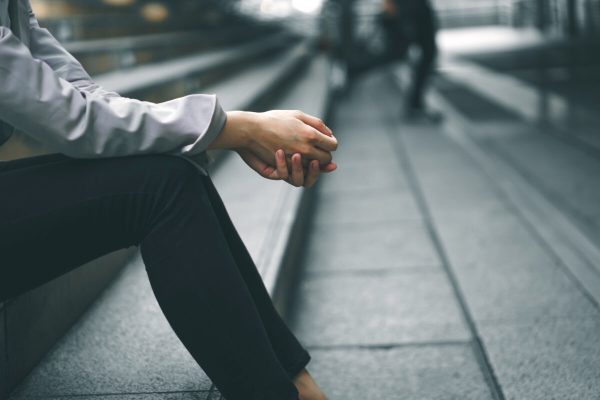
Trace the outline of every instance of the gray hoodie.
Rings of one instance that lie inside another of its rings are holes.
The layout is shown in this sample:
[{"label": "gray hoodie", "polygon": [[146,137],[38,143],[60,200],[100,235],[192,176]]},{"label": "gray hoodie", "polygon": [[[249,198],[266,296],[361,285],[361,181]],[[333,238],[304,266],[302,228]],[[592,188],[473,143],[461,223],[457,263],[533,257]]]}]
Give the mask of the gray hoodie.
[{"label": "gray hoodie", "polygon": [[42,153],[60,153],[79,158],[107,157],[151,153],[167,153],[186,156],[194,156],[205,151],[208,145],[219,133],[225,124],[226,116],[215,95],[195,94],[158,104],[126,98],[104,89],[94,82],[75,58],[64,49],[48,30],[40,27],[32,11],[28,0],[0,0],[0,160],[25,157]]}]

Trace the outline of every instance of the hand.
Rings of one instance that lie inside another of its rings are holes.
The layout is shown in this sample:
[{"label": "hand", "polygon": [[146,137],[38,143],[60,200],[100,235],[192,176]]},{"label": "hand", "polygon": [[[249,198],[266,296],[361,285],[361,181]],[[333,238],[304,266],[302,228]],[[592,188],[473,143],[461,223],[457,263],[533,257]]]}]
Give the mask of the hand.
[{"label": "hand", "polygon": [[331,151],[337,149],[337,141],[333,136],[331,130],[319,119],[305,114],[299,111],[288,111],[276,110],[263,113],[254,113],[234,111],[228,113],[227,123],[217,138],[210,144],[208,148],[226,148],[238,150],[248,150],[268,165],[276,166],[275,154],[278,149],[282,149],[288,158],[297,153],[304,159],[303,163],[306,167],[311,159],[318,160],[320,167],[331,168],[326,166],[332,161]]},{"label": "hand", "polygon": [[275,154],[277,149],[283,149],[285,154],[290,157],[298,152],[302,157],[303,163],[306,167],[309,160],[318,160],[320,166],[325,166],[330,163],[332,159],[331,152],[337,150],[337,140],[333,137],[332,132],[320,119],[303,113],[299,111],[279,110],[273,110],[261,114],[263,127],[255,137],[255,142],[251,145],[255,154],[265,156]]},{"label": "hand", "polygon": [[[265,178],[275,180],[284,180],[290,184],[297,187],[311,187],[316,182],[321,171],[317,160],[312,160],[306,169],[302,166],[302,159],[300,154],[294,154],[291,158],[290,175],[287,162],[284,151],[280,149],[276,153],[275,157],[276,161],[276,166],[269,165],[257,156],[251,152],[246,150],[238,150],[239,155],[251,168]],[[330,163],[323,172],[331,172],[337,168],[336,163]]]}]

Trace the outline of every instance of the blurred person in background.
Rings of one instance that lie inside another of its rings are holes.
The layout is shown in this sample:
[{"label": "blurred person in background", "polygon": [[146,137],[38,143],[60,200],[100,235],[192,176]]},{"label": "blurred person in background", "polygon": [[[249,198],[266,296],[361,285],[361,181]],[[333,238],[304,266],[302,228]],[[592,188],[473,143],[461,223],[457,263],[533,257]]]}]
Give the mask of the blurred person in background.
[{"label": "blurred person in background", "polygon": [[[401,111],[402,116],[409,121],[427,121],[438,122],[442,116],[438,113],[427,109],[425,101],[425,93],[435,64],[437,53],[435,16],[428,0],[382,0],[382,11],[376,16],[375,23],[378,28],[375,32],[381,35],[383,42],[383,48],[376,51],[371,49],[373,38],[369,37],[354,43],[354,52],[348,63],[349,79],[352,84],[362,75],[374,69],[388,66],[397,62],[408,62],[411,69],[411,77]],[[418,50],[416,57],[409,57],[411,47]]]},{"label": "blurred person in background", "polygon": [[330,130],[321,120],[298,111],[272,111],[264,113],[224,112],[215,95],[191,95],[158,104],[122,97],[99,86],[48,31],[40,27],[27,0],[0,0],[0,195],[0,301],[17,296],[105,254],[139,244],[152,289],[166,318],[187,349],[228,400],[321,400],[325,397],[305,368],[311,358],[276,312],[254,263],[236,231],[206,171],[189,160],[209,149],[234,149],[250,167],[266,178],[284,180],[295,186],[311,186],[321,173],[335,170],[331,153],[338,145]]},{"label": "blurred person in background", "polygon": [[412,46],[419,50],[417,60],[412,63],[412,77],[406,97],[403,112],[404,117],[409,120],[424,120],[438,121],[440,117],[439,113],[427,109],[424,98],[426,89],[435,65],[437,54],[436,34],[437,28],[434,12],[428,0],[384,0],[384,11],[381,21],[389,47],[394,51]]},{"label": "blurred person in background", "polygon": [[[407,26],[401,17],[405,16],[397,13],[397,7],[394,0],[384,0],[382,4],[382,11],[375,16],[375,29],[366,37],[355,40],[353,44],[353,51],[348,62],[349,74],[349,78],[352,82],[357,80],[360,76],[374,69],[386,67],[394,63],[406,60],[407,55],[410,44],[409,38],[406,29]],[[377,46],[377,42],[382,42],[382,46]]]}]

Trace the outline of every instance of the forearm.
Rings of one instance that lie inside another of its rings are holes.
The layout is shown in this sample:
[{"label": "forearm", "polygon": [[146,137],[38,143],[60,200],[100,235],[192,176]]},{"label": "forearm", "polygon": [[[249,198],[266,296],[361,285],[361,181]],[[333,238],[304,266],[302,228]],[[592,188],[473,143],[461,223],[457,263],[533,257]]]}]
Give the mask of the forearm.
[{"label": "forearm", "polygon": [[160,153],[195,154],[204,150],[223,128],[225,115],[214,95],[192,95],[158,104],[79,90],[72,84],[63,79],[46,63],[33,57],[27,48],[6,27],[0,27],[0,119],[26,133],[52,150],[76,157],[101,157],[120,156],[145,153]]}]

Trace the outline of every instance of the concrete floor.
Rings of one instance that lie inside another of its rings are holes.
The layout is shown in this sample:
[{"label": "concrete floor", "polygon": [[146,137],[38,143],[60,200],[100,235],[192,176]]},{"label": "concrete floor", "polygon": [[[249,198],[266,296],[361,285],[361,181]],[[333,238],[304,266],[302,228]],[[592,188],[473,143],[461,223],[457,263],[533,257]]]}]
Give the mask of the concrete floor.
[{"label": "concrete floor", "polygon": [[600,316],[597,298],[591,294],[550,245],[524,215],[525,204],[515,205],[483,164],[448,134],[448,123],[440,125],[406,125],[399,119],[400,99],[388,75],[369,76],[340,104],[334,126],[341,143],[337,156],[340,172],[322,179],[313,230],[308,241],[306,260],[290,320],[297,333],[314,357],[309,369],[332,399],[597,399],[600,394]]}]

